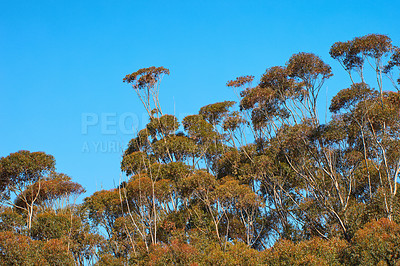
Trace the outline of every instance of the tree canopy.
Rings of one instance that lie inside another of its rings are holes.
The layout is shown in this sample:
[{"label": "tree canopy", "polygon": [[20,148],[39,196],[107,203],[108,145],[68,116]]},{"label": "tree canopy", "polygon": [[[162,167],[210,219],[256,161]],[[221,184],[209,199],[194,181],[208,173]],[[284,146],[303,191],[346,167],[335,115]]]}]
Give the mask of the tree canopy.
[{"label": "tree canopy", "polygon": [[292,55],[282,66],[269,66],[259,80],[249,74],[227,81],[227,86],[238,92],[238,99],[212,103],[200,108],[197,114],[188,115],[180,121],[176,116],[162,113],[159,96],[162,77],[171,73],[164,67],[143,68],[125,76],[123,81],[133,87],[148,114],[148,122],[129,143],[122,156],[120,169],[127,178],[116,187],[95,192],[78,205],[73,199],[85,192],[84,188],[65,174],[56,172],[54,157],[43,152],[18,151],[0,159],[0,190],[2,194],[0,237],[0,263],[10,265],[30,264],[57,265],[89,264],[104,265],[346,265],[396,265],[400,263],[400,199],[398,191],[400,172],[400,51],[387,35],[372,34],[333,44],[329,53],[350,77],[331,100],[329,107],[331,119],[321,124],[318,104],[321,90],[336,71],[318,55],[303,52]]}]

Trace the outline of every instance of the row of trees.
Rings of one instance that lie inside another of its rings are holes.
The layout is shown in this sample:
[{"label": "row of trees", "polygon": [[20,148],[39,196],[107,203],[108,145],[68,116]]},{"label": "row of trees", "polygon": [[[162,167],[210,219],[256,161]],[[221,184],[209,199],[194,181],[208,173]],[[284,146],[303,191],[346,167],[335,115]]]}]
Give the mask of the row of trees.
[{"label": "row of trees", "polygon": [[[160,81],[170,71],[162,67],[145,68],[125,76],[124,81],[132,86],[149,115],[149,122],[130,142],[123,155],[121,169],[128,177],[117,188],[99,191],[84,199],[81,205],[70,201],[85,190],[66,175],[54,172],[54,157],[43,153],[17,152],[0,160],[1,190],[4,204],[0,216],[3,226],[0,235],[0,258],[5,264],[23,259],[42,260],[54,265],[52,253],[64,264],[95,262],[99,265],[147,264],[244,264],[309,264],[313,265],[366,264],[394,265],[400,258],[399,234],[400,204],[398,192],[398,180],[400,173],[400,104],[399,85],[400,51],[387,36],[371,34],[345,42],[337,42],[331,47],[330,55],[339,62],[349,76],[349,85],[334,96],[329,107],[332,117],[328,123],[321,124],[318,112],[318,96],[327,79],[333,77],[332,68],[312,53],[298,53],[289,58],[285,65],[268,68],[257,83],[252,76],[242,76],[226,83],[239,94],[239,102],[227,101],[203,106],[197,114],[187,116],[180,121],[175,116],[163,113],[159,100]],[[22,251],[14,250],[15,243],[29,246]],[[50,251],[36,259],[38,249]]]},{"label": "row of trees", "polygon": [[76,264],[83,265],[85,261],[89,261],[93,259],[104,238],[89,224],[87,216],[82,208],[75,203],[77,197],[85,192],[84,188],[79,184],[71,181],[70,177],[62,173],[55,172],[55,161],[54,157],[43,152],[18,151],[0,159],[0,191],[2,196],[0,218],[0,265],[72,265]]}]

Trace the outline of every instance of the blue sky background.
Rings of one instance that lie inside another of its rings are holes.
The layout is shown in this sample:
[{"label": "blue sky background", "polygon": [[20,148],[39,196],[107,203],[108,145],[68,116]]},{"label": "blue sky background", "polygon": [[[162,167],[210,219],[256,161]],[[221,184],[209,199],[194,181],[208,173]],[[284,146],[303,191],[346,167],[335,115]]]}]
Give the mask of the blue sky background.
[{"label": "blue sky background", "polygon": [[[226,82],[238,76],[251,74],[259,78],[267,67],[284,64],[291,55],[298,52],[312,52],[317,54],[327,63],[331,65],[335,74],[322,90],[323,103],[349,84],[349,80],[338,64],[329,57],[330,46],[337,41],[344,41],[370,33],[388,34],[396,45],[400,45],[399,1],[185,1],[101,1],[49,0],[31,1],[0,1],[0,157],[19,150],[42,151],[55,156],[58,170],[69,175],[87,189],[87,196],[102,188],[109,189],[119,182],[122,150],[113,146],[124,146],[134,135],[126,130],[132,126],[141,130],[145,124],[143,120],[144,110],[132,89],[121,81],[124,76],[140,68],[152,66],[163,66],[170,69],[171,75],[164,78],[161,86],[160,99],[165,113],[174,113],[180,117],[197,112],[204,105],[225,100],[236,100],[235,94],[225,86]],[[87,116],[99,119],[97,124],[87,128],[83,126]],[[123,126],[119,122],[123,116],[127,117]]]}]

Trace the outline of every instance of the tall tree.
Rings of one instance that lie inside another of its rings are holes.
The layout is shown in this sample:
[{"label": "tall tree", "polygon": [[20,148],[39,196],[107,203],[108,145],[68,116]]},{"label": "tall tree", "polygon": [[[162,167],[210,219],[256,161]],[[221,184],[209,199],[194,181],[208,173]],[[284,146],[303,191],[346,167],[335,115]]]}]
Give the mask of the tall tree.
[{"label": "tall tree", "polygon": [[[41,182],[46,175],[48,175],[55,170],[55,161],[54,157],[43,152],[40,152],[18,151],[0,159],[0,179],[2,182],[2,189],[8,194],[12,193],[16,196],[18,196],[20,201],[24,203],[24,207],[12,204],[18,208],[25,210],[27,214],[28,228],[31,228],[32,220],[34,213],[34,205],[39,197]],[[37,182],[39,188],[29,197],[24,193],[25,189]]]}]

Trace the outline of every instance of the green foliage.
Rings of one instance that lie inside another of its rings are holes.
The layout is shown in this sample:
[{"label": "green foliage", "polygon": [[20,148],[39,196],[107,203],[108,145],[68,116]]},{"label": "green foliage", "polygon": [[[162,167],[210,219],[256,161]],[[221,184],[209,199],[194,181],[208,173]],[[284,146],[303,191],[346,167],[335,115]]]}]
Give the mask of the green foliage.
[{"label": "green foliage", "polygon": [[31,231],[31,235],[34,239],[39,240],[46,240],[62,238],[64,236],[68,235],[69,231],[71,228],[71,218],[66,214],[61,214],[63,213],[57,214],[48,212],[39,214],[38,214],[34,221],[32,225]]},{"label": "green foliage", "polygon": [[341,109],[350,110],[356,107],[358,103],[366,101],[374,96],[374,91],[368,87],[368,85],[364,83],[355,83],[349,88],[341,90],[332,100],[329,109],[331,112],[336,113],[340,111]]},{"label": "green foliage", "polygon": [[169,136],[165,138],[154,143],[153,147],[155,156],[165,163],[177,161],[184,161],[190,158],[194,158],[198,152],[198,149],[193,139],[191,139],[185,136],[180,136],[172,135],[174,136]]},{"label": "green foliage", "polygon": [[114,257],[110,254],[106,254],[102,256],[101,256],[99,260],[95,265],[98,266],[117,266],[124,265],[124,263],[123,259]]},{"label": "green foliage", "polygon": [[32,152],[22,150],[11,154],[6,157],[0,157],[0,174],[1,190],[22,188],[37,181],[45,175],[55,170],[55,161],[53,156],[45,154],[44,152]]},{"label": "green foliage", "polygon": [[390,52],[393,48],[391,40],[388,36],[376,34],[372,34],[360,37],[357,37],[350,41],[344,42],[337,42],[331,47],[330,51],[330,55],[335,59],[342,63],[346,70],[350,70],[361,67],[364,63],[366,57],[371,57],[377,59]]},{"label": "green foliage", "polygon": [[2,208],[0,214],[0,231],[7,231],[15,233],[21,233],[24,231],[25,221],[24,217],[13,209],[14,208]]},{"label": "green foliage", "polygon": [[82,205],[82,209],[88,213],[88,218],[93,222],[94,226],[101,226],[105,229],[109,236],[113,235],[112,232],[113,225],[115,221],[118,217],[122,216],[122,212],[120,206],[120,196],[118,190],[113,189],[111,190],[104,190],[95,192],[93,195],[84,199],[84,203]]},{"label": "green foliage", "polygon": [[10,232],[0,232],[0,264],[3,265],[75,265],[72,255],[63,241],[56,239],[44,242],[32,240],[29,237],[21,235],[17,235]]},{"label": "green foliage", "polygon": [[332,76],[331,67],[323,62],[319,57],[313,54],[309,53],[299,53],[292,56],[287,63],[287,70],[290,77],[298,78],[304,82],[306,86],[313,86],[313,80],[318,79],[316,78],[326,79]]},{"label": "green foliage", "polygon": [[42,246],[40,251],[44,256],[47,262],[47,266],[48,265],[75,265],[75,263],[74,259],[67,246],[62,240],[56,239],[52,239],[50,240],[45,242]]},{"label": "green foliage", "polygon": [[151,162],[149,158],[144,152],[137,151],[131,153],[124,156],[122,161],[121,164],[121,170],[125,172],[128,175],[134,174],[138,174],[145,170]]},{"label": "green foliage", "polygon": [[343,251],[348,245],[346,241],[334,238],[328,241],[318,238],[314,238],[314,239],[301,242],[297,244],[287,240],[280,241],[273,246],[273,248],[264,251],[264,263],[270,265],[341,265],[341,255]]},{"label": "green foliage", "polygon": [[166,136],[176,131],[179,127],[179,123],[177,119],[177,118],[172,115],[164,115],[159,118],[150,118],[150,122],[148,123],[146,127],[150,135],[154,138],[157,136],[162,136],[160,137]]},{"label": "green foliage", "polygon": [[351,247],[347,249],[345,258],[353,265],[378,265],[378,263],[383,263],[383,265],[397,265],[400,261],[400,226],[397,224],[385,218],[383,218],[377,221],[372,221],[368,223],[361,229],[357,231],[353,239]]},{"label": "green foliage", "polygon": [[350,82],[332,98],[329,109],[333,117],[323,124],[318,113],[319,93],[325,81],[333,76],[332,68],[315,54],[303,52],[292,55],[283,66],[268,67],[257,83],[254,76],[241,76],[227,83],[240,96],[238,108],[232,100],[202,106],[197,114],[186,116],[180,121],[173,115],[163,114],[158,98],[161,78],[170,73],[165,67],[144,68],[125,76],[124,82],[131,84],[149,115],[149,122],[129,143],[122,157],[121,169],[128,177],[114,189],[97,191],[78,205],[69,202],[86,191],[65,174],[55,173],[55,158],[42,152],[18,151],[0,159],[0,192],[3,205],[0,212],[0,264],[5,265],[172,265],[395,265],[400,263],[400,197],[398,193],[400,173],[400,79],[396,80],[399,68],[400,51],[386,35],[372,34],[337,43],[331,47],[330,55],[340,63],[350,77]]},{"label": "green foliage", "polygon": [[205,106],[200,109],[199,114],[208,122],[213,125],[215,125],[221,122],[221,121],[228,112],[230,107],[231,107],[236,103],[232,101],[226,101],[224,102],[220,102],[212,104]]},{"label": "green foliage", "polygon": [[157,245],[153,246],[150,252],[148,260],[148,265],[193,265],[196,261],[196,249],[190,245],[174,238],[169,245]]},{"label": "green foliage", "polygon": [[27,205],[32,204],[46,208],[46,207],[50,208],[57,204],[57,200],[61,208],[63,204],[67,206],[69,197],[74,196],[78,196],[84,193],[85,189],[79,184],[71,181],[71,178],[64,174],[56,173],[53,172],[47,177],[42,180],[38,181],[33,184],[29,186],[19,195],[15,201],[15,205],[20,207],[27,208],[26,204]]},{"label": "green foliage", "polygon": [[0,265],[45,265],[46,261],[39,252],[39,243],[30,239],[29,237],[12,233],[13,232],[0,232],[0,251],[1,249],[0,258]]},{"label": "green foliage", "polygon": [[147,68],[141,69],[131,74],[125,76],[123,80],[124,82],[131,83],[135,86],[136,86],[140,89],[146,88],[145,87],[149,84],[154,85],[163,74],[165,74],[169,75],[169,70],[163,67],[151,67]]}]

